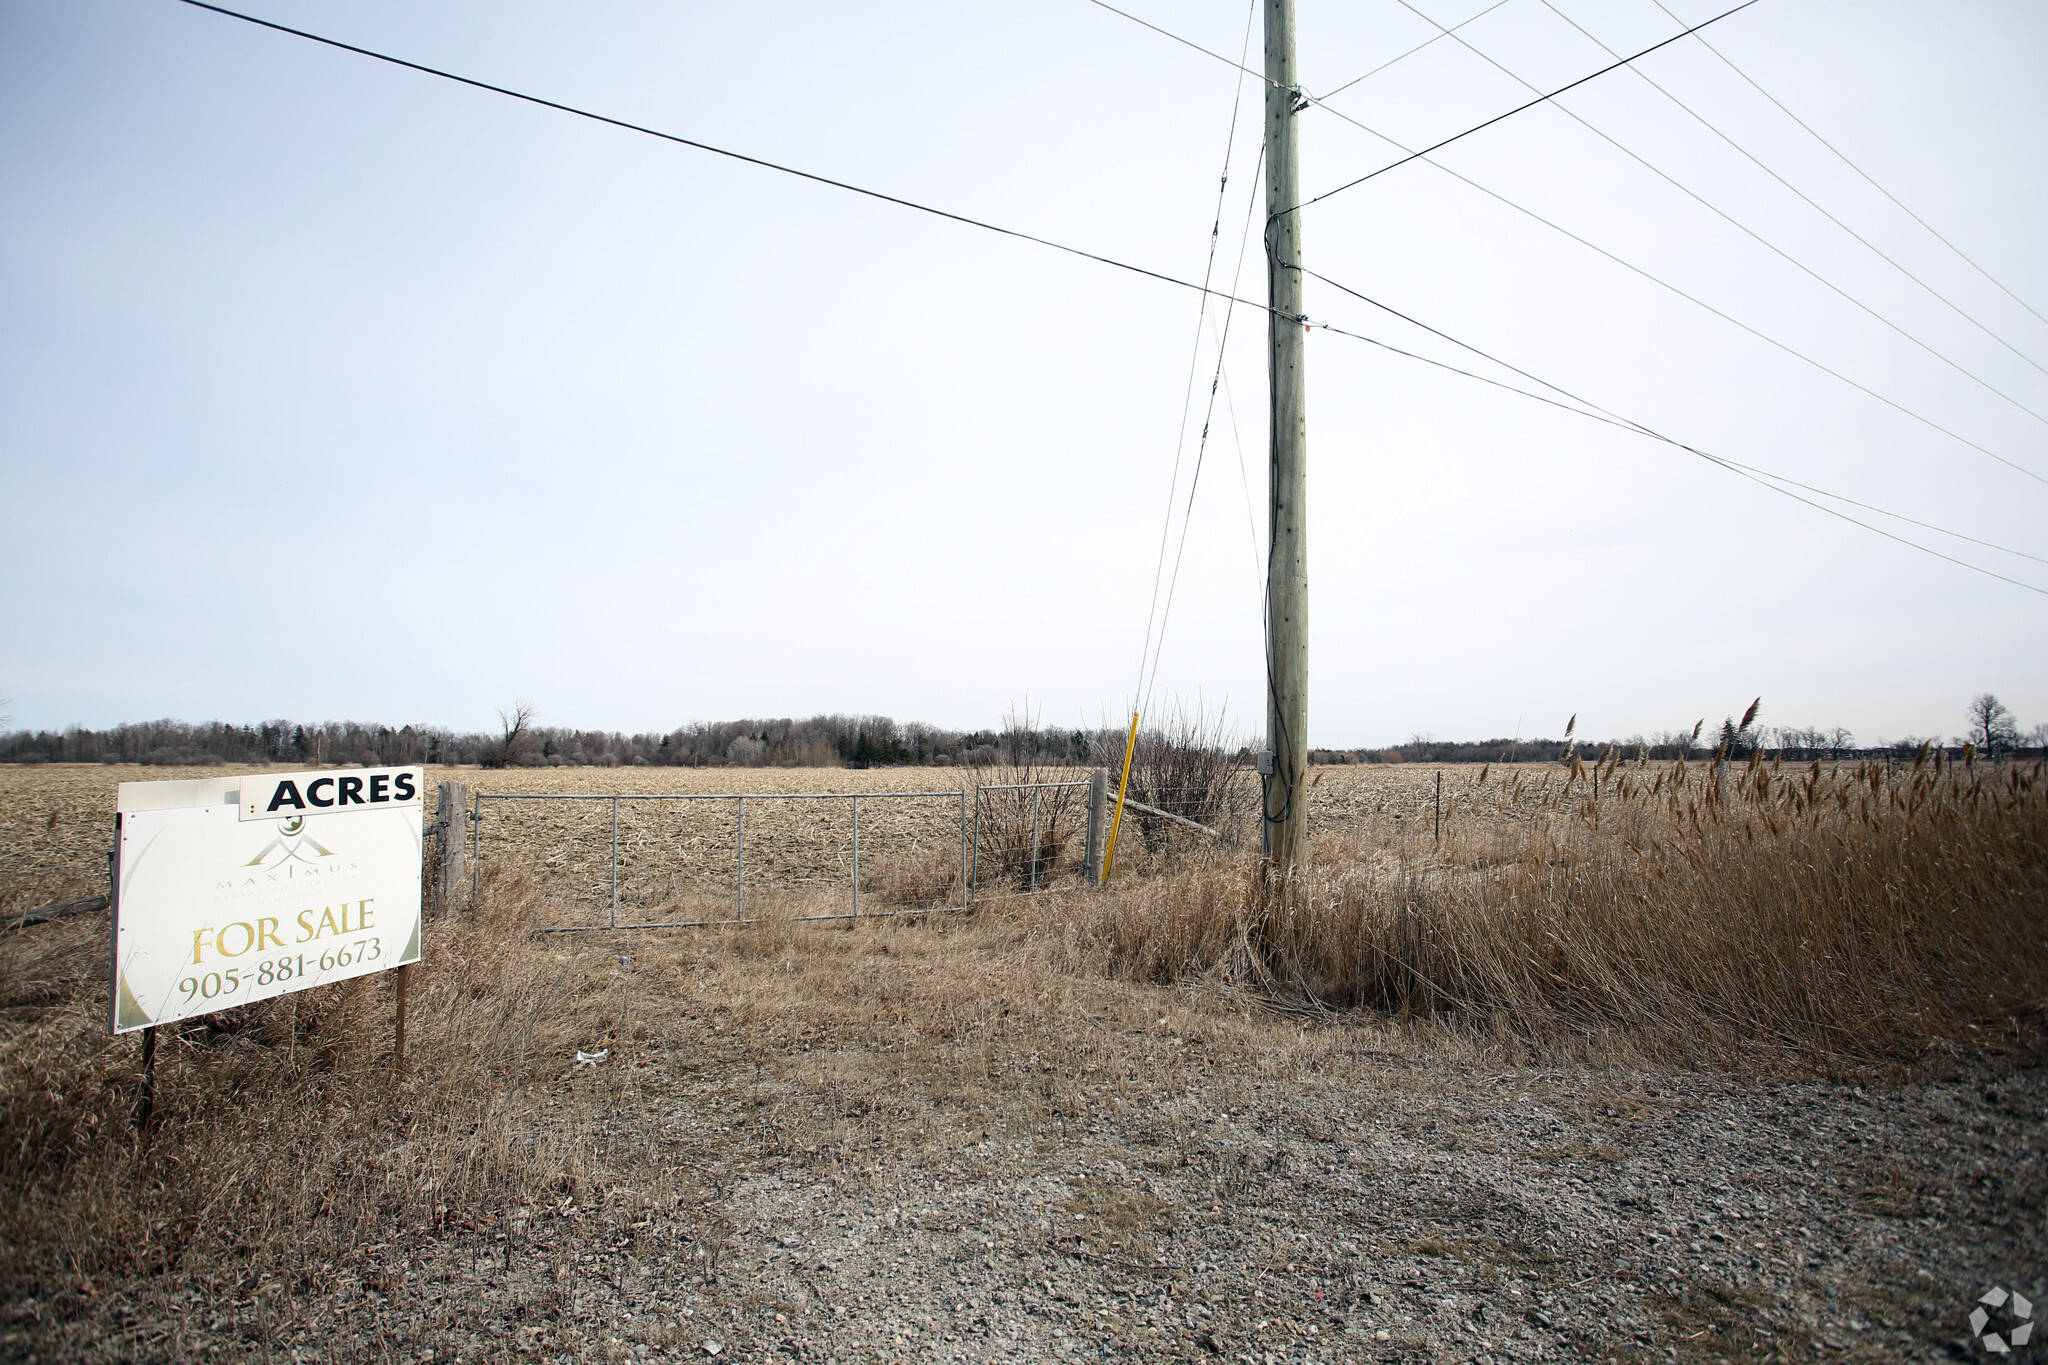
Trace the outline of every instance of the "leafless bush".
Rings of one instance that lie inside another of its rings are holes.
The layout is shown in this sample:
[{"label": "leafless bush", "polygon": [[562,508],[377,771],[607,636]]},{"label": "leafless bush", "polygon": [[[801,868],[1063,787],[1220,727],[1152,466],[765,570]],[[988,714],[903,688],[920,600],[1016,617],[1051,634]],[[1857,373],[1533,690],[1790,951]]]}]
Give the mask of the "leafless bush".
[{"label": "leafless bush", "polygon": [[1043,887],[1063,873],[1079,869],[1080,841],[1087,815],[1087,788],[1085,768],[1046,764],[1031,717],[1014,713],[1008,714],[994,750],[1009,761],[976,765],[970,782],[975,799],[973,834],[973,873],[979,887],[1010,885],[1020,890]]},{"label": "leafless bush", "polygon": [[[1140,728],[1132,761],[1127,795],[1132,799],[1212,829],[1234,843],[1255,835],[1259,792],[1256,773],[1224,710],[1210,716],[1201,708],[1174,703],[1155,723]],[[1120,841],[1135,829],[1146,846],[1154,851],[1173,845],[1191,831],[1150,813],[1126,809]],[[1095,738],[1094,759],[1117,779],[1123,763],[1126,734],[1104,731]]]}]

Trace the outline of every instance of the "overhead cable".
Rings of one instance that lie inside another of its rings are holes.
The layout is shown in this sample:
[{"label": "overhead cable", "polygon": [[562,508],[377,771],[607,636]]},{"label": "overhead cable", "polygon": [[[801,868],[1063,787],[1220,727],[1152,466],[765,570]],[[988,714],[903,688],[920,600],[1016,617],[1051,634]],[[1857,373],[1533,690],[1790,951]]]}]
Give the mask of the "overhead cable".
[{"label": "overhead cable", "polygon": [[[1792,255],[1573,110],[1558,101],[1559,111],[1789,264],[1907,340],[2020,411],[2048,425],[2048,418],[1895,322]],[[1462,37],[1454,37],[1462,47],[1532,92],[1538,88]],[[1435,23],[1409,0],[1397,0],[1402,6],[1427,22]]]},{"label": "overhead cable", "polygon": [[1358,178],[1304,201],[1285,212],[1292,212],[1342,193],[1410,162],[1427,156],[1451,144],[1503,121],[1607,74],[1748,8],[1759,0],[1744,0],[1741,4],[1627,57],[1513,108]]},{"label": "overhead cable", "polygon": [[1191,290],[1215,294],[1200,284],[983,220],[639,124],[422,64],[199,0],[175,0],[178,3],[434,77],[711,154],[1044,247]]},{"label": "overhead cable", "polygon": [[[2048,374],[2048,369],[1862,234],[1793,183],[1639,67],[1630,68],[1634,74],[1767,175],[1919,287],[2037,371]],[[1548,0],[1540,0],[1554,15],[1611,55],[1616,55],[1612,48]],[[1450,36],[1451,29],[1438,36]]]},{"label": "overhead cable", "polygon": [[[2048,478],[1828,365],[1608,249],[1436,159],[1423,156],[1424,163],[1539,224],[1571,240],[1691,304],[1710,313],[1746,333],[1929,428],[2037,482],[2048,483]],[[1326,111],[1400,150],[1408,150],[1401,142],[1332,107]]]},{"label": "overhead cable", "polygon": [[[1773,95],[1730,58],[1702,37],[1700,43],[1759,93],[1846,165],[1989,282],[2040,321],[2048,323],[2047,317],[1993,275],[1983,266],[1862,168],[1844,152]],[[1676,22],[1684,22],[1661,0],[1651,0]]]},{"label": "overhead cable", "polygon": [[[1222,330],[1217,339],[1216,361],[1207,400],[1177,548],[1160,624],[1160,637],[1162,644],[1176,594],[1178,578],[1184,559],[1188,534],[1212,428],[1218,392],[1224,381],[1227,346],[1236,304],[1225,305]],[[1252,181],[1236,265],[1232,277],[1232,288],[1236,288],[1241,275],[1260,190],[1256,170]],[[1149,711],[1159,663],[1159,654],[1155,650],[1152,682],[1145,690],[1145,709]],[[1237,447],[1241,478],[1245,475],[1241,442],[1237,437],[1233,407],[1232,414],[1233,440]],[[1257,544],[1256,523],[1252,520],[1255,578],[1257,578]],[[1252,516],[1247,479],[1246,490],[1248,520]],[[1262,616],[1265,608],[1265,593],[1260,592]],[[1259,165],[1263,165],[1264,148],[1262,144]]]},{"label": "overhead cable", "polygon": [[[399,58],[197,0],[177,0],[189,6],[436,77],[713,154],[1055,250],[1144,277],[1243,304],[1277,319],[1284,316],[1265,304],[1034,235],[701,142]],[[1285,321],[1341,335],[1570,411],[1678,446],[1711,462],[1727,466],[1727,462],[1624,419],[1560,401],[1405,350],[1364,334],[1302,317],[1285,317]],[[2048,590],[2012,579],[1864,523],[1759,479],[1760,483],[1830,515],[1959,566],[2046,596]],[[1380,307],[1385,306],[1318,275],[1321,280]],[[1460,341],[1459,346],[1512,369]],[[1535,381],[1560,393],[1567,392],[1540,380]],[[1744,477],[1757,478],[1745,468],[1738,470]],[[1586,402],[1570,394],[1573,404]]]},{"label": "overhead cable", "polygon": [[1439,33],[1359,76],[1316,97],[1318,101],[1332,98],[1431,46],[1444,37],[1461,29],[1507,4],[1511,0],[1496,0],[1483,10]]},{"label": "overhead cable", "polygon": [[[1171,534],[1180,471],[1202,343],[1213,272],[1241,108],[1243,80],[1241,75],[1236,84],[1219,179],[1218,195],[1209,238],[1200,300],[1177,434],[1172,469],[1138,675],[1135,699],[1141,711],[1150,713],[1151,687],[1147,680],[1147,661],[1155,682],[1164,643],[1166,620],[1158,611],[1167,550]],[[1242,49],[1248,51],[1253,22],[1258,12],[1258,0],[1253,0],[1248,10]],[[1188,516],[1192,511],[1194,486],[1198,486],[1201,458],[1199,453],[1190,490]],[[1170,616],[1172,589],[1168,587],[1166,616]],[[1205,452],[1208,425],[1205,419],[1202,444]],[[1154,649],[1155,616],[1158,629],[1158,649]],[[1174,577],[1177,582],[1180,558],[1176,555]],[[1181,544],[1184,552],[1186,521],[1184,517]]]},{"label": "overhead cable", "polygon": [[2048,559],[1926,523],[1702,450],[1614,412],[1319,273],[1303,268],[1303,273],[1562,396],[1567,403],[1393,345],[1364,334],[1314,321],[1306,325],[1360,340],[1377,347],[1672,446],[1826,514],[1942,560],[2032,592],[2048,595],[2048,589],[2006,576],[1860,520],[1791,491],[1796,488],[2021,558],[2048,563]]},{"label": "overhead cable", "polygon": [[[1404,158],[1351,184],[1361,183],[1397,166],[1418,159],[1508,208],[1561,235],[1811,367],[1889,407],[1904,416],[2037,482],[2048,483],[2048,477],[1921,413],[1805,353],[1623,257],[1430,156],[1431,147],[1415,152],[1409,146],[1314,96],[1304,95],[1310,104],[1404,153]],[[1228,65],[1239,65],[1185,39],[1097,0],[1090,1]],[[1483,124],[1436,145],[1443,146],[1488,125]],[[1542,102],[1537,100],[1511,110],[1510,114]],[[1503,115],[1487,122],[1499,122]]]}]

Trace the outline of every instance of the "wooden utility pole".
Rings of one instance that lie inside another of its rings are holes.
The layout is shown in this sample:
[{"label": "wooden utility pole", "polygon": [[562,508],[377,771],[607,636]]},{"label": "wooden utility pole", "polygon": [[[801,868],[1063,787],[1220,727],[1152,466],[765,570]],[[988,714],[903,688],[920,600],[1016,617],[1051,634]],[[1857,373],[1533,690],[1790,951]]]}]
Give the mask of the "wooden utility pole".
[{"label": "wooden utility pole", "polygon": [[1270,410],[1269,527],[1266,659],[1270,774],[1263,776],[1266,850],[1274,865],[1284,871],[1299,865],[1305,849],[1305,772],[1307,765],[1307,637],[1305,351],[1296,117],[1302,104],[1295,76],[1295,17],[1293,0],[1265,0],[1266,144]]}]

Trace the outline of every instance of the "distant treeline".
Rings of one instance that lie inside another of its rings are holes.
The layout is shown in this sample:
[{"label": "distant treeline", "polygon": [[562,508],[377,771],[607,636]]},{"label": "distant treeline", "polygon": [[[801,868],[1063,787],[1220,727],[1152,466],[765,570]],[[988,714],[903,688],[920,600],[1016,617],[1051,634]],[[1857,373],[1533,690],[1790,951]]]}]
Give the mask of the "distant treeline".
[{"label": "distant treeline", "polygon": [[[1995,757],[2042,755],[2048,737],[2037,733],[2003,742],[1996,735],[1989,747],[1975,737],[1908,736],[1874,745],[1858,745],[1847,730],[1824,731],[1774,727],[1738,732],[1731,726],[1694,740],[1685,732],[1668,732],[1658,736],[1572,742],[1569,749],[1587,762],[1611,752],[1627,760],[1711,759],[1717,754],[1744,761],[1754,753],[1792,761],[1867,759],[1876,758],[1912,759],[1926,745],[1960,759],[1967,745]],[[1310,749],[1312,764],[1399,763],[1461,764],[1542,762],[1564,759],[1568,741],[1544,738],[1443,741],[1418,735],[1403,744],[1377,749]]]},{"label": "distant treeline", "polygon": [[497,733],[464,732],[428,725],[389,726],[345,721],[309,724],[277,719],[253,726],[168,720],[120,725],[106,730],[17,731],[0,736],[0,762],[132,763],[168,766],[261,764],[482,764],[488,766],[726,766],[847,767],[1014,763],[1056,764],[1086,761],[1093,736],[1079,732],[1008,726],[1000,730],[955,731],[873,715],[822,715],[809,718],[693,723],[666,733],[633,734],[521,724],[516,712]]},{"label": "distant treeline", "polygon": [[[209,765],[478,764],[491,767],[584,766],[810,767],[1083,765],[1121,762],[1125,737],[1121,729],[1091,731],[1042,728],[1010,720],[997,730],[958,731],[876,715],[827,714],[808,718],[691,723],[668,732],[630,734],[534,725],[530,706],[505,713],[498,732],[459,732],[444,727],[274,720],[257,725],[193,724],[169,719],[107,728],[0,733],[0,762],[132,763],[167,766]],[[1993,757],[2048,752],[2048,724],[2022,733],[2002,704],[1988,692],[1972,701],[1971,734],[1950,738],[1912,736],[1860,747],[1849,730],[1743,725],[1730,716],[1713,731],[1702,726],[1601,741],[1571,740],[1571,749],[1587,760],[1613,751],[1628,759],[1747,758],[1757,751],[1798,761],[1914,756],[1924,743],[1961,757],[1965,744]],[[1419,733],[1397,746],[1309,751],[1316,764],[1544,762],[1564,758],[1568,741],[1541,737],[1450,742]],[[1171,744],[1221,753],[1238,742],[1225,738],[1219,724],[1181,718]],[[1251,749],[1239,746],[1232,760],[1251,764]]]}]

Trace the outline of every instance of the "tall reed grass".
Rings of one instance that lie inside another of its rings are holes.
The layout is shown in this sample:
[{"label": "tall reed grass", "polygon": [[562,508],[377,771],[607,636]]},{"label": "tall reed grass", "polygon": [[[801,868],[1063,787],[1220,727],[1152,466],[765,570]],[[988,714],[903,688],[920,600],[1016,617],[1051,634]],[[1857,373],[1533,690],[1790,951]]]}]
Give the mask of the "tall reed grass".
[{"label": "tall reed grass", "polygon": [[1789,768],[1754,757],[1746,766],[1570,764],[1526,819],[1476,819],[1490,806],[1527,809],[1527,769],[1463,784],[1440,844],[1415,825],[1316,841],[1307,867],[1278,879],[1249,856],[1227,852],[1080,904],[1071,912],[1107,971],[1156,982],[1207,973],[1258,983],[1308,1003],[1465,1022],[1543,1051],[1601,1041],[1674,1063],[1792,1062],[1809,1066],[1911,1054],[1931,1041],[2042,1010],[2048,999],[2048,807],[2041,768],[1946,762],[1925,753],[1910,767]]}]

